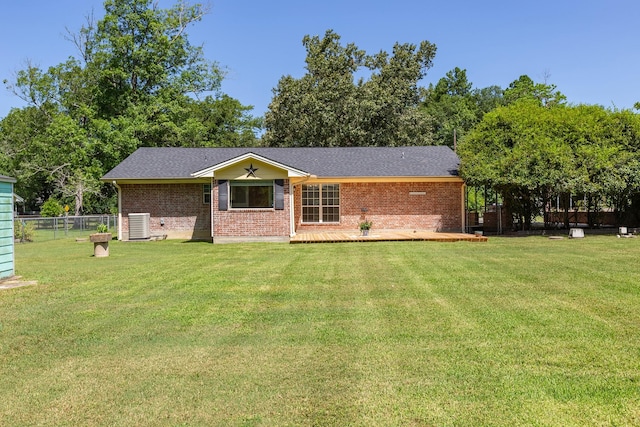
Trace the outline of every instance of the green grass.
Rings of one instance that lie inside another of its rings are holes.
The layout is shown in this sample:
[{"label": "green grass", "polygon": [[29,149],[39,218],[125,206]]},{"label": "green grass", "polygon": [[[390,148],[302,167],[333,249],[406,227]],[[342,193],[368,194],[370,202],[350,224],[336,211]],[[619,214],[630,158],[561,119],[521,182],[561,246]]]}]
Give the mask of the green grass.
[{"label": "green grass", "polygon": [[92,244],[65,240],[17,245],[17,273],[39,285],[0,291],[0,425],[93,425],[372,426],[417,426],[480,425],[529,426],[640,425],[640,240],[589,236],[584,239],[553,241],[539,237],[490,239],[489,243],[434,243],[430,242],[319,244],[311,245],[255,244],[216,245],[170,241],[142,243],[111,242],[109,258],[92,258]]}]

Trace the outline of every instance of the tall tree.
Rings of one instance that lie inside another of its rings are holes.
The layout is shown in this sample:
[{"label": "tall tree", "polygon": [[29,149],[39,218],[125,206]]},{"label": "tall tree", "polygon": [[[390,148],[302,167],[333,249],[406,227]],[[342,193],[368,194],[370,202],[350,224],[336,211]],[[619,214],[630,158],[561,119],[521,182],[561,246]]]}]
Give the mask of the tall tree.
[{"label": "tall tree", "polygon": [[[329,29],[322,38],[315,36],[304,36],[303,44],[307,51],[306,64],[307,73],[299,79],[288,76],[282,77],[274,91],[274,96],[265,117],[266,132],[263,138],[265,144],[271,146],[354,146],[423,145],[431,143],[430,121],[428,116],[418,109],[420,96],[417,84],[431,66],[436,49],[434,44],[424,41],[419,45],[395,43],[392,54],[382,51],[371,56],[352,43],[342,45],[338,34]],[[355,77],[360,73],[369,74],[369,79]]]},{"label": "tall tree", "polygon": [[516,80],[512,82],[504,92],[504,98],[506,103],[512,103],[521,99],[529,99],[536,100],[540,105],[548,107],[566,104],[566,96],[561,93],[554,84],[540,83],[535,83],[528,75],[522,75]]},{"label": "tall tree", "polygon": [[480,89],[472,89],[472,83],[468,81],[466,70],[456,67],[439,80],[436,85],[431,84],[424,92],[424,97],[422,108],[433,118],[434,134],[434,143],[438,145],[446,145],[452,148],[481,120],[484,114],[504,104],[503,91],[498,85]]},{"label": "tall tree", "polygon": [[476,107],[476,123],[480,121],[485,114],[501,106],[505,105],[504,94],[504,90],[499,86],[493,85],[484,88],[474,89],[473,91],[473,95]]},{"label": "tall tree", "polygon": [[164,91],[170,91],[174,95],[196,94],[218,91],[224,74],[218,64],[205,60],[202,47],[190,45],[186,28],[202,19],[207,10],[202,4],[187,5],[183,1],[168,9],[161,9],[151,0],[105,0],[105,17],[97,23],[96,28],[84,27],[82,31],[93,35],[86,44],[85,54],[91,69],[95,69],[99,77],[99,114],[109,117],[123,113],[130,103],[136,104],[145,103],[147,97],[160,94]]},{"label": "tall tree", "polygon": [[520,218],[523,228],[528,229],[534,216],[543,213],[554,196],[582,195],[589,213],[589,221],[592,226],[597,222],[595,216],[606,201],[622,214],[630,208],[640,188],[638,182],[640,155],[640,117],[630,112],[612,112],[597,106],[557,106],[550,108],[535,98],[526,97],[488,113],[460,145],[458,152],[461,158],[461,174],[470,185],[487,185],[500,193],[511,211]]},{"label": "tall tree", "polygon": [[441,78],[436,85],[430,84],[425,94],[424,107],[427,113],[434,119],[434,140],[439,145],[446,145],[453,148],[456,141],[464,135],[475,123],[477,119],[476,106],[472,91],[472,85],[468,80],[465,71],[457,67],[446,73],[445,77]]},{"label": "tall tree", "polygon": [[188,28],[201,20],[208,8],[200,4],[190,5],[183,1],[167,9],[161,9],[153,0],[105,0],[105,16],[95,23],[91,16],[77,33],[69,32],[68,38],[78,49],[78,56],[45,71],[29,63],[25,69],[18,72],[14,80],[4,84],[28,104],[27,108],[12,111],[0,124],[0,166],[7,167],[1,171],[18,177],[17,189],[25,194],[32,208],[53,194],[68,199],[78,213],[100,207],[113,190],[98,181],[99,177],[140,146],[190,146],[257,145],[256,132],[261,128],[261,121],[249,115],[250,108],[223,94],[219,88],[225,72],[217,63],[206,60],[202,47],[189,44]]}]

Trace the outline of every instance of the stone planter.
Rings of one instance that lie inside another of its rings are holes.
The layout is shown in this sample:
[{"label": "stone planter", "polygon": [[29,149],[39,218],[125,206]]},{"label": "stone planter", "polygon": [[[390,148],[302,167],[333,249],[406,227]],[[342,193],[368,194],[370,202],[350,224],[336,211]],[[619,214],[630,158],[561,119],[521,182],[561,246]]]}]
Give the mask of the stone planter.
[{"label": "stone planter", "polygon": [[94,243],[94,257],[105,257],[109,256],[109,243],[112,239],[112,233],[96,233],[90,235],[90,241]]}]

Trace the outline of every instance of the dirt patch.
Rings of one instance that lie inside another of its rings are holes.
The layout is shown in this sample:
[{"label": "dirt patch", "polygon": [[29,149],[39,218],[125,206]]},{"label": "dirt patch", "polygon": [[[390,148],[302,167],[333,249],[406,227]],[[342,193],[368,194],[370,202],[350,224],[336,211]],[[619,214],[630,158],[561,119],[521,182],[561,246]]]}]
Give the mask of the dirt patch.
[{"label": "dirt patch", "polygon": [[14,276],[9,278],[0,280],[0,290],[10,289],[20,287],[32,285],[36,285],[38,283],[35,281],[28,281],[22,280],[22,276]]}]

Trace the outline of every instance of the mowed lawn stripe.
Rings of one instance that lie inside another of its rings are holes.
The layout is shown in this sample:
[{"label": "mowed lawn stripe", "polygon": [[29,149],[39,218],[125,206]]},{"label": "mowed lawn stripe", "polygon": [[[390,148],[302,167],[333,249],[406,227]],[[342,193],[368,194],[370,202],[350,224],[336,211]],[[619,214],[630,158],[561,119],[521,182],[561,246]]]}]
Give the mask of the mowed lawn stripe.
[{"label": "mowed lawn stripe", "polygon": [[0,392],[0,424],[97,425],[584,425],[640,423],[640,313],[640,269],[635,261],[640,254],[640,240],[590,236],[583,240],[550,241],[544,238],[492,238],[487,244],[415,242],[302,245],[264,244],[217,245],[168,241],[139,244],[112,242],[110,258],[92,259],[90,246],[68,240],[17,246],[17,272],[39,285],[0,292],[0,365],[3,388]]}]

